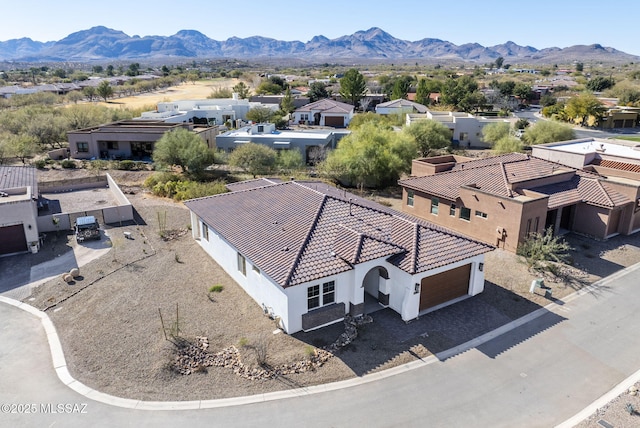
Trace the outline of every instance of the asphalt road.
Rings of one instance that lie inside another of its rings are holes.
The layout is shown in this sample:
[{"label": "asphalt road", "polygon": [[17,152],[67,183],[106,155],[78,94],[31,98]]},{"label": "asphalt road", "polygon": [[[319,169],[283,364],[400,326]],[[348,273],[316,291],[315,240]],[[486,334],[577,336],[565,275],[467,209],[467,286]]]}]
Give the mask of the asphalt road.
[{"label": "asphalt road", "polygon": [[[63,385],[52,368],[51,357],[42,325],[36,317],[0,302],[0,427],[40,427],[49,426],[82,427],[172,426],[243,427],[263,426],[270,427],[458,427],[552,427],[573,416],[640,368],[640,337],[637,333],[640,323],[640,265],[622,274],[607,279],[592,292],[571,299],[523,325],[457,355],[427,364],[382,379],[372,376],[352,386],[312,394],[301,392],[299,397],[245,404],[241,400],[226,400],[232,406],[194,410],[138,410],[111,406],[82,395]],[[218,406],[220,402],[201,402],[202,406]],[[25,405],[31,405],[32,413],[25,413]],[[23,413],[7,413],[6,409],[19,411]]]}]

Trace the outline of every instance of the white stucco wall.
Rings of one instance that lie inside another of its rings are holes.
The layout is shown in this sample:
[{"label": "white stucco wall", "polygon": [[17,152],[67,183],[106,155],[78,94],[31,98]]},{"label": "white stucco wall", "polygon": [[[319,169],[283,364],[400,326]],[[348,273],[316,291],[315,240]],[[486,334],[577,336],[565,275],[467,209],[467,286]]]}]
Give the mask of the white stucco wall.
[{"label": "white stucco wall", "polygon": [[27,245],[31,242],[39,242],[39,237],[37,219],[37,207],[36,202],[31,198],[36,196],[31,194],[31,188],[30,186],[20,191],[20,194],[11,194],[6,200],[0,201],[0,227],[12,226],[18,224],[22,224],[25,234]]}]

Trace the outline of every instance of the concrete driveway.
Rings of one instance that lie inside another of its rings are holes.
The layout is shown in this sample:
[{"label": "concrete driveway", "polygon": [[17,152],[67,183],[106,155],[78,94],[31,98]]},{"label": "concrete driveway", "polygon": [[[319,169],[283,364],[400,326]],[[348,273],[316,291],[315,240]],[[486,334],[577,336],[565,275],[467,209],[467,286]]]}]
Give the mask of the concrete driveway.
[{"label": "concrete driveway", "polygon": [[[208,401],[156,403],[117,399],[97,392],[69,377],[55,336],[46,318],[0,303],[0,426],[40,427],[45,426],[83,427],[88,426],[200,426],[243,427],[260,425],[284,427],[396,427],[448,427],[457,426],[480,427],[550,427],[561,423],[579,412],[615,386],[635,375],[639,365],[640,337],[637,333],[640,322],[637,314],[640,309],[640,264],[601,281],[587,292],[567,299],[559,305],[553,304],[509,325],[435,357],[398,367],[388,371],[339,383],[250,397]],[[59,372],[53,370],[47,338],[52,343],[54,364]]]},{"label": "concrete driveway", "polygon": [[102,239],[98,241],[86,241],[80,244],[75,241],[72,236],[60,235],[54,239],[50,236],[45,242],[38,254],[21,254],[0,258],[0,295],[22,301],[30,295],[32,289],[76,267],[81,267],[89,262],[106,254],[111,249],[109,237],[102,229]]}]

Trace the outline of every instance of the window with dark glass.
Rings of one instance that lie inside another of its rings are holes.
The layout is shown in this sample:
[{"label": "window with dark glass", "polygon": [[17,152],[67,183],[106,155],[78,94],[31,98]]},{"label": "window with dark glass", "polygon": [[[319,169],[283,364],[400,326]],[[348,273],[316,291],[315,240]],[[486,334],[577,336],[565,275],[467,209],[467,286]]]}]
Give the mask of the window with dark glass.
[{"label": "window with dark glass", "polygon": [[414,191],[410,190],[408,190],[407,193],[407,206],[414,206]]},{"label": "window with dark glass", "polygon": [[308,288],[308,309],[310,310],[316,308],[320,306],[320,287],[319,285],[315,285]]},{"label": "window with dark glass", "polygon": [[431,214],[438,215],[439,203],[439,199],[437,198],[431,198]]},{"label": "window with dark glass", "polygon": [[323,295],[322,304],[325,305],[330,304],[335,302],[335,283],[334,281],[330,281],[323,284]]},{"label": "window with dark glass", "polygon": [[460,207],[460,219],[467,220],[465,221],[470,221],[471,210],[469,208],[465,207]]}]

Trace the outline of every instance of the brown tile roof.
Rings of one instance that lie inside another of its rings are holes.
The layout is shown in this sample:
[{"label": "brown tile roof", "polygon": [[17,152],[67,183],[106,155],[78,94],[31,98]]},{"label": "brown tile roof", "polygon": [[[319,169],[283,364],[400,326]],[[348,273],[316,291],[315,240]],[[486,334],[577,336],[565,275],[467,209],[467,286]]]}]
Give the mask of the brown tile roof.
[{"label": "brown tile roof", "polygon": [[25,166],[0,166],[0,191],[7,189],[24,187],[28,186],[32,186],[32,192],[37,193],[37,189],[36,168]]},{"label": "brown tile roof", "polygon": [[248,180],[232,183],[227,184],[225,187],[231,192],[236,191],[249,190],[255,188],[262,187],[267,185],[271,185],[282,181],[278,179],[257,178],[259,179]]},{"label": "brown tile roof", "polygon": [[636,173],[640,173],[640,165],[629,163],[609,160],[601,159],[594,159],[591,163],[591,165],[601,166],[603,167],[620,170],[632,172]]},{"label": "brown tile roof", "polygon": [[336,101],[329,99],[322,99],[315,102],[307,104],[297,109],[296,108],[296,112],[305,112],[320,111],[324,113],[332,113],[347,114],[354,110],[354,106],[349,104]]},{"label": "brown tile roof", "polygon": [[[559,206],[576,202],[580,200],[593,203],[597,205],[608,206],[607,191],[603,196],[601,186],[593,187],[593,183],[576,178],[576,182],[571,182],[572,178],[576,176],[588,179],[596,179],[598,175],[572,168],[556,163],[518,153],[464,162],[456,165],[452,170],[429,176],[408,178],[399,182],[402,186],[449,200],[455,201],[459,196],[459,190],[461,186],[472,186],[497,196],[509,198],[517,196],[511,189],[515,187],[526,188],[547,194],[551,193],[555,195],[550,200],[550,205]],[[530,187],[525,184],[527,181],[539,179],[557,174],[559,172],[575,173],[567,176],[567,182],[546,186]],[[577,184],[581,183],[582,191],[578,193]]]},{"label": "brown tile roof", "polygon": [[552,209],[581,202],[603,207],[608,208],[613,208],[627,204],[632,201],[614,189],[603,180],[583,174],[577,174],[571,180],[559,183],[538,187],[530,190],[549,195],[548,209]]},{"label": "brown tile roof", "polygon": [[187,201],[185,205],[274,281],[284,287],[292,286],[347,271],[353,269],[352,265],[383,257],[389,257],[389,261],[410,274],[421,272],[491,251],[493,247],[466,238],[440,227],[336,189],[325,191],[325,185],[314,190],[313,184],[304,184],[290,181],[282,183]]}]

